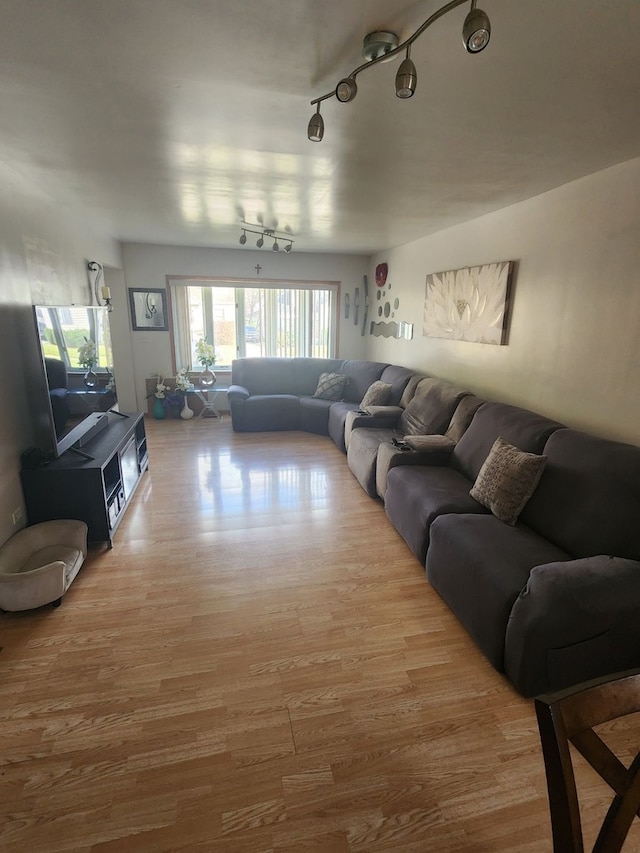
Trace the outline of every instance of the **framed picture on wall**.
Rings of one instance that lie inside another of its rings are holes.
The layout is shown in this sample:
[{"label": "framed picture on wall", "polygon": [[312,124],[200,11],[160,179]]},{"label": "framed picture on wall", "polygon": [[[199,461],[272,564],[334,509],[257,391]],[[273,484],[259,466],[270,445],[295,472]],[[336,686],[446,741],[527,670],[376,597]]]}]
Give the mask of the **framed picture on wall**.
[{"label": "framed picture on wall", "polygon": [[128,288],[130,306],[132,330],[137,331],[168,331],[168,321],[166,291],[162,289],[142,289]]}]

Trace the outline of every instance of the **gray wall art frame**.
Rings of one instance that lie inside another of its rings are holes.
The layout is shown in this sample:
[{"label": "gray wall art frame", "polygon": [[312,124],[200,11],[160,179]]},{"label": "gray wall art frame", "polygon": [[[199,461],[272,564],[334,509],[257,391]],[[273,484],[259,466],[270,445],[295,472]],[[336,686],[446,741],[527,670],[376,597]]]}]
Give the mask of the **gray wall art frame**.
[{"label": "gray wall art frame", "polygon": [[514,261],[506,261],[427,275],[423,320],[423,336],[504,346],[507,342],[508,321],[514,266]]},{"label": "gray wall art frame", "polygon": [[132,331],[168,331],[167,297],[165,289],[144,289],[128,288],[129,295]]}]

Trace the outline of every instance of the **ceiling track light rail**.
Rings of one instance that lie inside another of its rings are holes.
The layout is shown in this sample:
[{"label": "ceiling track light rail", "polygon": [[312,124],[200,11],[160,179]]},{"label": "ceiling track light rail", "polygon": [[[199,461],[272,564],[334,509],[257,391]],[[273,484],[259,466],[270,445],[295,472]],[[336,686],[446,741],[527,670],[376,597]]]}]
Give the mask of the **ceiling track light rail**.
[{"label": "ceiling track light rail", "polygon": [[463,44],[468,53],[475,54],[480,52],[489,44],[491,33],[491,25],[487,14],[476,6],[478,0],[450,0],[423,22],[409,38],[397,45],[397,38],[390,33],[371,33],[365,37],[363,54],[367,57],[367,61],[355,69],[346,77],[340,80],[334,90],[311,101],[316,110],[308,123],[308,140],[317,142],[322,141],[324,134],[324,120],[320,112],[321,102],[335,97],[340,103],[348,103],[356,97],[358,88],[356,81],[357,75],[376,64],[391,59],[394,55],[405,52],[405,57],[397,72],[395,82],[395,91],[398,98],[407,99],[414,95],[417,83],[417,74],[415,66],[410,57],[411,46],[434,22],[457,7],[470,2],[471,7],[465,19],[462,32]]},{"label": "ceiling track light rail", "polygon": [[259,235],[255,246],[260,249],[264,246],[266,240],[273,240],[272,251],[279,252],[281,247],[278,240],[288,244],[283,247],[284,252],[288,254],[292,251],[293,245],[295,241],[285,234],[277,234],[276,229],[265,228],[259,225],[254,225],[251,223],[244,223],[241,227],[242,234],[239,239],[240,245],[246,245],[247,241],[247,233]]}]

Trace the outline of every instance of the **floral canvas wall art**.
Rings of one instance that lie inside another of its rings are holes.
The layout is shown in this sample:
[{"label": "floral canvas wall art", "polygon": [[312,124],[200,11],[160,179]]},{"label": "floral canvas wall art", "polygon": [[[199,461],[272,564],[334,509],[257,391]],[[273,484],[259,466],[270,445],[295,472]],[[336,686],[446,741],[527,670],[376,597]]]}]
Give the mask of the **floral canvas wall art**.
[{"label": "floral canvas wall art", "polygon": [[423,322],[423,336],[498,345],[506,344],[507,318],[514,262],[508,261],[427,275]]}]

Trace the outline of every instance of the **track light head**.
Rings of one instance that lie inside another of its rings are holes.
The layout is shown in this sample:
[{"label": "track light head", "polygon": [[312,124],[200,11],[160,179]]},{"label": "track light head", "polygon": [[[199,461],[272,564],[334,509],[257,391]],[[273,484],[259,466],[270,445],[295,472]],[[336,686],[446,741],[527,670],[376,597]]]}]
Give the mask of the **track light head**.
[{"label": "track light head", "polygon": [[402,99],[407,99],[413,96],[417,83],[417,74],[415,66],[413,62],[410,58],[410,49],[408,49],[406,58],[402,62],[397,71],[395,82],[395,88],[396,96]]},{"label": "track light head", "polygon": [[487,46],[490,40],[491,30],[491,25],[488,16],[483,10],[475,8],[475,0],[473,1],[471,9],[466,17],[463,27],[463,41],[465,49],[471,53],[479,53]]},{"label": "track light head", "polygon": [[320,104],[318,104],[317,111],[312,116],[308,125],[308,139],[311,141],[318,142],[322,141],[324,133],[324,121],[322,116],[320,113]]},{"label": "track light head", "polygon": [[348,77],[339,81],[336,87],[335,94],[338,101],[345,103],[352,101],[355,97],[357,93],[357,85],[354,77]]},{"label": "track light head", "polygon": [[262,248],[264,244],[264,236],[262,235],[261,234],[256,243],[256,245],[258,248]]},{"label": "track light head", "polygon": [[290,253],[292,250],[292,243],[290,243],[286,246],[285,246],[284,250],[286,253]]},{"label": "track light head", "polygon": [[274,242],[272,248],[272,249],[274,252],[278,252],[279,250],[279,245],[276,238],[275,240],[274,238]]},{"label": "track light head", "polygon": [[240,236],[239,241],[240,245],[245,245],[247,241],[246,231],[243,231],[242,235]]}]

